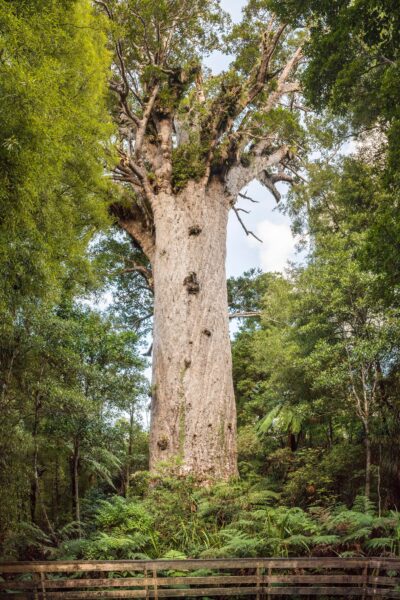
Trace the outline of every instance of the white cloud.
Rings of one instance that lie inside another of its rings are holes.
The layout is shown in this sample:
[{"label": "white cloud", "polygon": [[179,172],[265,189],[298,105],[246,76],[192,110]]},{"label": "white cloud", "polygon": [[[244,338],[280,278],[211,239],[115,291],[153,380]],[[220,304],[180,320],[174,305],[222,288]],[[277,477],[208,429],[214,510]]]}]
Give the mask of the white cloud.
[{"label": "white cloud", "polygon": [[289,223],[275,223],[269,220],[265,220],[257,224],[256,232],[257,236],[264,242],[261,244],[255,240],[250,241],[252,246],[258,244],[261,268],[265,271],[278,271],[283,272],[287,265],[287,261],[295,258],[295,250],[296,240],[293,236],[290,227]]}]

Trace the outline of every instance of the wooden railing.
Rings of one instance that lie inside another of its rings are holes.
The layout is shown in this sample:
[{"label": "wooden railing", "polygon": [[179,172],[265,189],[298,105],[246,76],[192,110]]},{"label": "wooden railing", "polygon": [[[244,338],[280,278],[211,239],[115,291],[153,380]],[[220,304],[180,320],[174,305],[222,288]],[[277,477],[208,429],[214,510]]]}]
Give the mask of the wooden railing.
[{"label": "wooden railing", "polygon": [[258,600],[281,596],[299,597],[304,596],[351,596],[389,598],[400,598],[400,559],[386,558],[276,558],[267,559],[169,560],[147,561],[132,560],[110,561],[24,562],[0,563],[0,597],[17,600],[21,598],[35,600],[109,598],[168,598],[252,596]]}]

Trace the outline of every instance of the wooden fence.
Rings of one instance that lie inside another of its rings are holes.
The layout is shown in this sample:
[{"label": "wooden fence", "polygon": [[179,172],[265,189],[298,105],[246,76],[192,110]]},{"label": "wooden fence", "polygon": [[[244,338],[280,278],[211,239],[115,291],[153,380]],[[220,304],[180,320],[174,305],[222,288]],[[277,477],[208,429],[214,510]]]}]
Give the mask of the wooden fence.
[{"label": "wooden fence", "polygon": [[292,598],[308,596],[332,597],[349,596],[389,598],[400,598],[400,559],[380,558],[276,558],[267,559],[169,560],[147,561],[132,560],[110,561],[76,561],[0,563],[0,598],[41,600],[107,598],[150,598],[229,597],[250,596],[259,600],[269,600],[274,596],[288,596]]}]

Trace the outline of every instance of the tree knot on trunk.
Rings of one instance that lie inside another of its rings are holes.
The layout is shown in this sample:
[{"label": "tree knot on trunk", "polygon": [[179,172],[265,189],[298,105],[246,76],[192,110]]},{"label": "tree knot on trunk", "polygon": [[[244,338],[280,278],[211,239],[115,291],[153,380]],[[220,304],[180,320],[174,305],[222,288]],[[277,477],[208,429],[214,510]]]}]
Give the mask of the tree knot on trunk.
[{"label": "tree knot on trunk", "polygon": [[162,436],[158,441],[157,444],[161,451],[163,451],[167,449],[168,447],[168,440],[166,436]]},{"label": "tree knot on trunk", "polygon": [[212,336],[210,335],[212,335],[210,330],[206,329],[205,328],[202,332],[205,336],[210,337]]},{"label": "tree knot on trunk", "polygon": [[184,284],[186,287],[189,294],[193,294],[195,295],[199,293],[200,289],[200,285],[198,281],[197,276],[195,272],[190,272],[188,276],[184,279]]},{"label": "tree knot on trunk", "polygon": [[198,236],[202,232],[202,228],[201,227],[197,225],[194,225],[189,227],[189,236]]}]

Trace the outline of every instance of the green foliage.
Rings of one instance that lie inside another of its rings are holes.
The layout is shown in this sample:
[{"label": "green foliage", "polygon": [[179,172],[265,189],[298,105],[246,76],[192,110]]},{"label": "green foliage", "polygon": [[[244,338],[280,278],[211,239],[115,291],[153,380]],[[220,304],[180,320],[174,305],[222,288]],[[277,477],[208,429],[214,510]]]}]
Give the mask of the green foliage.
[{"label": "green foliage", "polygon": [[91,245],[91,256],[93,268],[96,272],[99,285],[96,295],[103,298],[106,294],[109,299],[107,311],[114,322],[118,322],[118,327],[127,331],[134,330],[138,335],[143,336],[151,331],[151,318],[153,314],[153,291],[148,282],[138,270],[133,269],[133,265],[140,265],[147,269],[151,272],[151,266],[142,251],[134,247],[127,237],[113,228],[107,232],[97,237]]},{"label": "green foliage", "polygon": [[362,448],[355,448],[344,442],[340,444],[336,444],[330,451],[323,448],[308,448],[299,450],[291,458],[289,470],[285,473],[286,479],[283,485],[283,497],[292,505],[298,506],[317,505],[333,506],[335,502],[340,501],[352,502],[355,490],[362,488],[363,478],[363,456]]},{"label": "green foliage", "polygon": [[[220,136],[211,164],[212,174],[222,174],[235,152],[221,132],[232,117],[232,132],[244,124],[242,165],[251,165],[250,141],[268,135],[276,145],[287,144],[303,166],[286,206],[295,230],[310,242],[305,263],[285,277],[252,270],[228,282],[230,311],[262,313],[240,322],[233,343],[234,382],[238,408],[240,480],[200,489],[193,481],[147,472],[148,434],[139,421],[147,399],[137,332],[148,333],[152,309],[151,283],[131,268],[139,264],[143,272],[151,266],[140,251],[115,230],[95,236],[108,222],[106,211],[112,191],[104,175],[113,131],[107,109],[107,83],[110,54],[106,51],[105,22],[87,0],[29,2],[0,0],[0,267],[5,281],[0,293],[0,524],[1,556],[6,559],[73,558],[97,559],[329,555],[398,555],[400,551],[399,493],[400,419],[399,378],[399,144],[398,7],[390,0],[303,0],[248,0],[240,23],[231,27],[216,1],[152,0],[134,1],[109,1],[114,18],[108,30],[110,40],[121,38],[127,64],[144,96],[157,81],[156,115],[176,119],[172,154],[174,191],[204,176],[212,126]],[[303,74],[306,98],[315,108],[335,113],[301,117],[286,104],[265,114],[264,107],[277,85],[273,78],[303,38],[305,21],[312,23]],[[270,62],[270,81],[241,116],[236,112],[248,90],[240,87],[260,60],[260,38],[272,6],[296,27],[286,35]],[[235,53],[228,71],[215,76],[199,68],[205,54],[217,50]],[[359,150],[351,156],[334,158],[347,134],[372,126],[379,132],[372,141],[359,138]],[[161,67],[150,58],[160,52],[159,25],[173,35],[167,66]],[[113,298],[103,314],[81,297],[94,289]],[[150,118],[146,142],[151,145],[158,133]],[[124,208],[131,205],[127,190],[117,196]],[[140,117],[144,108],[134,96],[131,107]],[[151,186],[158,179],[146,163]],[[306,152],[319,154],[307,162]]]},{"label": "green foliage", "polygon": [[[313,239],[306,263],[302,268],[293,269],[288,279],[276,278],[265,291],[263,315],[259,324],[242,328],[236,335],[233,346],[235,388],[238,395],[238,419],[249,440],[250,432],[258,431],[261,437],[252,458],[240,444],[241,472],[247,475],[255,470],[269,477],[281,489],[285,502],[303,507],[315,504],[327,506],[339,501],[349,504],[362,489],[363,479],[372,498],[381,505],[395,506],[393,461],[398,433],[399,397],[394,387],[397,376],[399,353],[397,258],[392,261],[393,237],[378,243],[377,226],[383,212],[387,216],[386,233],[397,223],[394,213],[389,217],[386,192],[382,183],[382,166],[371,163],[368,153],[328,163],[322,158],[309,166],[309,181],[296,185],[287,206],[299,233],[306,228]],[[389,261],[377,265],[377,255]],[[249,277],[248,285],[256,289]],[[370,448],[368,460],[367,439]]]},{"label": "green foliage", "polygon": [[303,420],[301,413],[301,409],[297,406],[295,410],[290,407],[283,404],[278,404],[260,421],[258,429],[261,433],[266,433],[273,428],[286,432],[290,432],[294,434],[299,434],[302,428]]},{"label": "green foliage", "polygon": [[[327,168],[321,173],[318,165],[307,188],[309,192],[317,191],[313,201],[323,194],[327,196],[327,178],[332,176],[341,202],[346,202],[348,211],[357,219],[357,211],[365,218],[369,217],[365,210],[359,211],[361,201],[368,204],[374,217],[370,222],[365,240],[357,240],[358,251],[364,251],[367,264],[379,277],[381,284],[379,295],[397,294],[399,269],[397,248],[399,243],[399,180],[400,167],[398,98],[400,91],[399,49],[400,13],[398,3],[391,0],[324,1],[314,0],[276,2],[272,0],[272,5],[282,17],[296,25],[311,23],[310,36],[305,48],[307,63],[303,75],[304,92],[309,103],[321,111],[325,109],[350,121],[355,134],[365,131],[361,160],[344,160],[341,181]],[[318,192],[314,186],[318,181],[320,186]],[[321,186],[323,176],[326,184]]]},{"label": "green foliage", "polygon": [[85,0],[75,0],[67,4],[47,0],[34,7],[23,1],[9,2],[3,0],[0,4],[0,94],[1,98],[0,179],[0,267],[4,277],[0,298],[0,309],[5,317],[8,311],[15,313],[24,298],[55,298],[59,295],[58,282],[70,279],[82,284],[87,278],[87,265],[84,260],[86,246],[95,229],[106,222],[104,197],[107,187],[102,177],[106,143],[112,131],[106,108],[106,76],[110,57],[104,48],[105,38],[95,20],[90,4]]},{"label": "green foliage", "polygon": [[173,150],[173,174],[172,178],[174,191],[178,192],[185,187],[190,180],[195,181],[199,181],[205,172],[205,158],[206,152],[200,143],[189,143],[187,144],[182,144]]},{"label": "green foliage", "polygon": [[[264,273],[259,269],[252,269],[243,273],[242,276],[228,279],[228,301],[231,312],[248,312],[260,310],[262,306],[262,299],[268,289],[269,284],[273,281],[275,276],[272,274]],[[251,320],[251,324],[255,323]]]},{"label": "green foliage", "polygon": [[194,62],[195,58],[219,48],[221,43],[218,35],[229,17],[221,11],[219,4],[216,0],[209,0],[203,1],[195,0],[188,6],[184,0],[177,0],[172,4],[166,0],[144,0],[140,2],[140,13],[138,13],[137,3],[131,0],[127,0],[121,4],[114,0],[108,4],[115,14],[119,25],[123,30],[127,38],[135,42],[132,46],[132,61],[138,61],[142,59],[141,52],[142,48],[148,48],[149,52],[156,54],[159,49],[160,41],[157,28],[161,25],[167,29],[171,29],[174,38],[171,44],[172,51],[169,57],[169,63],[171,67],[180,66]]},{"label": "green foliage", "polygon": [[218,485],[207,490],[198,489],[189,481],[180,481],[163,477],[153,480],[144,497],[117,498],[101,503],[95,518],[95,528],[92,534],[78,543],[66,544],[59,549],[59,557],[70,556],[71,547],[75,548],[74,558],[115,559],[123,556],[157,558],[274,556],[317,555],[332,551],[340,555],[368,554],[378,547],[395,549],[398,541],[399,515],[394,512],[384,517],[378,517],[372,504],[362,497],[357,498],[351,510],[339,505],[335,508],[313,508],[307,511],[297,507],[277,506],[279,496],[263,487],[261,480],[254,484],[234,482]]},{"label": "green foliage", "polygon": [[[3,408],[0,426],[3,433],[1,445],[4,461],[0,476],[2,506],[0,521],[6,548],[13,544],[13,529],[17,520],[27,522],[29,515],[34,524],[41,526],[50,516],[57,530],[72,518],[80,518],[75,504],[89,487],[98,486],[110,490],[123,489],[128,465],[133,470],[135,462],[128,453],[129,439],[139,428],[135,418],[139,403],[145,392],[145,386],[141,373],[143,362],[137,355],[135,335],[115,328],[111,321],[92,310],[76,305],[65,305],[51,310],[31,313],[28,320],[21,320],[14,332],[14,337],[8,341],[12,362],[4,367],[8,376],[7,387],[3,391]],[[71,497],[70,471],[72,456],[79,451],[78,474],[79,484],[78,496]],[[131,444],[130,453],[140,448],[136,442]],[[132,415],[131,423],[126,423],[126,411]],[[52,544],[60,537],[56,534],[52,536]],[[9,496],[15,501],[8,506]]]},{"label": "green foliage", "polygon": [[[108,148],[113,129],[108,111],[108,74],[111,56],[106,49],[105,23],[87,0],[60,2],[45,0],[34,6],[28,2],[3,0],[0,4],[0,268],[4,281],[0,294],[0,355],[1,407],[0,536],[3,557],[48,556],[60,542],[83,531],[82,523],[68,533],[64,525],[79,516],[79,502],[89,488],[120,489],[135,464],[127,449],[139,449],[140,443],[128,441],[139,427],[136,418],[136,408],[145,391],[141,373],[143,362],[137,355],[136,336],[118,328],[112,320],[84,307],[78,295],[92,290],[97,280],[88,245],[99,230],[108,225],[107,208],[110,187],[103,171],[111,156]],[[71,493],[72,461],[75,455],[77,463],[77,488]],[[145,455],[135,463],[143,467],[147,464]],[[133,417],[126,423],[126,410]]]},{"label": "green foliage", "polygon": [[96,559],[100,555],[103,559],[140,558],[146,557],[143,551],[152,545],[151,533],[154,523],[151,515],[147,512],[145,507],[139,504],[127,503],[122,497],[115,497],[113,502],[103,501],[99,508],[95,524],[98,531],[89,542],[82,542],[81,552],[83,557],[89,559]]},{"label": "green foliage", "polygon": [[306,49],[309,60],[305,73],[305,79],[307,90],[313,101],[320,106],[329,102],[338,110],[352,110],[358,121],[375,121],[377,116],[383,117],[389,123],[396,114],[396,109],[392,101],[398,92],[398,74],[399,20],[400,16],[397,4],[391,0],[359,0],[355,2],[337,0],[330,2],[323,0],[306,0],[302,2],[285,1],[272,3],[275,9],[287,19],[300,24],[308,20],[312,22],[311,36]]}]

